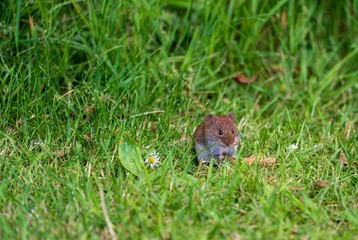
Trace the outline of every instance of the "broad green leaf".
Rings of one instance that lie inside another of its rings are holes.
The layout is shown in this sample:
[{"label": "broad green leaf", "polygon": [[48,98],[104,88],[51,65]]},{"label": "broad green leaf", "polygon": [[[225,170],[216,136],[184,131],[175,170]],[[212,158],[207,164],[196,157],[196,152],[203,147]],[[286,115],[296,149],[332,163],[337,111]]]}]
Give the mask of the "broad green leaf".
[{"label": "broad green leaf", "polygon": [[141,177],[143,178],[146,173],[146,168],[143,161],[139,147],[131,143],[125,142],[120,142],[118,148],[119,159],[124,168],[128,171],[134,175]]}]

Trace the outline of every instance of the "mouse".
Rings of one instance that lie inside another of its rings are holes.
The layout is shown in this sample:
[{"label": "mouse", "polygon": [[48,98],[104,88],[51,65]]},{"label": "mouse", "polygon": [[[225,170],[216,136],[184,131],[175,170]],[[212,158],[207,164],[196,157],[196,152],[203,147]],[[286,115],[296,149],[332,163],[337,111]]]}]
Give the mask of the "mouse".
[{"label": "mouse", "polygon": [[234,156],[237,151],[240,138],[233,112],[232,111],[225,115],[218,115],[210,114],[206,116],[204,120],[196,129],[194,133],[194,141],[198,159],[200,163],[205,164],[209,163],[212,158],[218,162],[222,162],[226,157],[230,157]]}]

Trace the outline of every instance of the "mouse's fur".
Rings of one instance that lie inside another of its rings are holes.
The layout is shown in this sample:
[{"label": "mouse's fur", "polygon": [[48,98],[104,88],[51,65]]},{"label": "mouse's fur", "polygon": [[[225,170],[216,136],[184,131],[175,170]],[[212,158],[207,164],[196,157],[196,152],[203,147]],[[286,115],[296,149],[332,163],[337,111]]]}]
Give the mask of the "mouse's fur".
[{"label": "mouse's fur", "polygon": [[221,161],[223,160],[225,156],[232,156],[237,151],[239,139],[239,135],[235,121],[233,112],[229,112],[228,115],[216,115],[210,114],[206,116],[204,122],[195,130],[194,135],[195,146],[199,161],[204,163],[209,162],[211,158]]}]

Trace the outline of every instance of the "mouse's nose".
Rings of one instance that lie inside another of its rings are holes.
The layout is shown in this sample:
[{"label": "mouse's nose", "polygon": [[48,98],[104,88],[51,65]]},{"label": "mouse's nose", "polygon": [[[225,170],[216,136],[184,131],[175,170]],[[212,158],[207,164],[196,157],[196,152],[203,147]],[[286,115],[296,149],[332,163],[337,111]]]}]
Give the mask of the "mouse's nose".
[{"label": "mouse's nose", "polygon": [[224,143],[227,147],[232,145],[233,144],[235,140],[233,136],[229,135],[227,135],[223,142],[224,142]]}]

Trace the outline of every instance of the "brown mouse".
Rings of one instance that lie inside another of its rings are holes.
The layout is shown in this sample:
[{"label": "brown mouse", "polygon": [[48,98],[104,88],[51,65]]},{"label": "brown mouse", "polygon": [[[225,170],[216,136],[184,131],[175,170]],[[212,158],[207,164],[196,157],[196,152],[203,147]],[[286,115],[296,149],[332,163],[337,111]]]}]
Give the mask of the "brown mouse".
[{"label": "brown mouse", "polygon": [[206,116],[204,122],[198,126],[194,133],[194,137],[195,147],[198,157],[199,162],[206,164],[212,158],[216,159],[214,160],[222,161],[225,156],[233,156],[237,152],[238,144],[240,139],[235,121],[233,112],[229,112],[228,115],[216,115],[210,114]]}]

